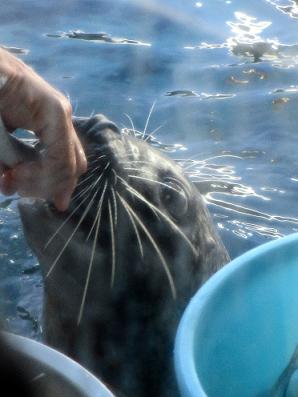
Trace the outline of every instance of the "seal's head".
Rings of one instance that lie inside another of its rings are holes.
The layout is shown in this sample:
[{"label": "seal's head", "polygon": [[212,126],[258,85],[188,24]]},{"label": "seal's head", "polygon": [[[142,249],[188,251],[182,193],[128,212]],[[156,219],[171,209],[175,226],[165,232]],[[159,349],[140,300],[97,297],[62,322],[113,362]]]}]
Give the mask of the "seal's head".
[{"label": "seal's head", "polygon": [[21,200],[19,207],[26,237],[40,262],[45,282],[44,330],[46,338],[49,343],[71,355],[96,372],[105,380],[129,395],[148,396],[158,395],[166,390],[174,397],[173,390],[168,384],[164,389],[164,382],[171,367],[170,360],[176,328],[181,313],[191,296],[204,281],[228,260],[228,255],[214,229],[208,212],[201,196],[194,185],[185,177],[181,168],[159,151],[151,147],[146,141],[123,133],[111,122],[100,115],[89,119],[76,120],[75,126],[85,148],[89,165],[87,173],[83,175],[73,195],[70,209],[65,213],[58,212],[48,203],[38,200]]}]

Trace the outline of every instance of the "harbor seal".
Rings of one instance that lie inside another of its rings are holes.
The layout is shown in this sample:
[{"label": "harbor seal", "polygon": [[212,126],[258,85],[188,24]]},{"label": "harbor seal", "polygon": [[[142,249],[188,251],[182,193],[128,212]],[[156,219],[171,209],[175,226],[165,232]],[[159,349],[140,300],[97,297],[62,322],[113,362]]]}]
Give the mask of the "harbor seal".
[{"label": "harbor seal", "polygon": [[87,173],[82,176],[74,193],[69,210],[64,213],[58,212],[51,204],[41,200],[20,200],[19,207],[25,235],[30,246],[38,258],[44,278],[44,297],[43,328],[45,342],[69,355],[95,373],[119,395],[142,397],[156,396],[171,397],[178,395],[173,368],[172,357],[175,334],[180,317],[187,304],[200,285],[230,259],[213,226],[212,221],[202,197],[194,185],[184,176],[183,171],[176,163],[148,144],[148,136],[141,139],[121,133],[117,126],[101,115],[87,119],[76,119],[74,125],[85,149],[89,164]]}]

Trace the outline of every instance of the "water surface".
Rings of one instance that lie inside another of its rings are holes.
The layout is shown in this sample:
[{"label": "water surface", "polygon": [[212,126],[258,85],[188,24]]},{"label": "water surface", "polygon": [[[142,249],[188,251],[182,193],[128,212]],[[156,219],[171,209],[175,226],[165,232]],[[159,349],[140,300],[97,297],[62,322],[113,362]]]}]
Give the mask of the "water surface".
[{"label": "water surface", "polygon": [[[143,131],[151,106],[156,103],[147,127],[150,132],[161,126],[155,136],[164,144],[181,144],[169,155],[179,161],[204,194],[216,225],[232,258],[255,246],[298,230],[298,216],[296,206],[298,187],[297,124],[298,112],[298,36],[298,7],[296,2],[288,0],[188,1],[168,0],[158,1],[114,0],[54,0],[50,2],[12,0],[1,7],[0,24],[1,44],[9,47],[46,79],[70,98],[75,114],[84,116],[99,112],[104,113],[122,127],[130,127],[129,115],[137,129]],[[2,309],[6,325],[16,332],[38,338],[40,334],[41,281],[38,267],[24,240],[18,215],[15,196],[11,201],[1,196],[0,207],[0,292],[4,298]]]}]

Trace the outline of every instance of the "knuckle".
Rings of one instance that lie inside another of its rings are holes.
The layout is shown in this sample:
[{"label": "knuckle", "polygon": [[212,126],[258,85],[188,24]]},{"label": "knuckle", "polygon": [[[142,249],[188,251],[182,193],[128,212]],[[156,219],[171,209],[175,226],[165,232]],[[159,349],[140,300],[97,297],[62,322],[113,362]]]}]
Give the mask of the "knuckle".
[{"label": "knuckle", "polygon": [[67,118],[71,118],[72,112],[72,107],[70,102],[61,94],[59,94],[58,103],[58,107],[61,113],[62,114]]},{"label": "knuckle", "polygon": [[67,98],[57,91],[51,97],[51,112],[56,118],[58,123],[59,123],[71,120],[72,112],[72,107],[70,103],[67,99]]}]

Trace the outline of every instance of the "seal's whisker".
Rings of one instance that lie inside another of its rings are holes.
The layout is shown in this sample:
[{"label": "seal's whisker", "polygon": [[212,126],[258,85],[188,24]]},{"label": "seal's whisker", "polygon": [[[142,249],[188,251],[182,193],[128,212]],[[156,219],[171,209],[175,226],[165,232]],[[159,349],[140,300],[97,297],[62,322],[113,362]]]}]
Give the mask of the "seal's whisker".
[{"label": "seal's whisker", "polygon": [[93,109],[90,114],[89,117],[90,118],[92,118],[95,114],[95,109]]},{"label": "seal's whisker", "polygon": [[155,180],[147,178],[141,176],[133,175],[128,175],[129,178],[133,178],[143,180],[145,181],[154,183],[167,187],[167,188],[172,190],[179,194],[180,194],[180,191],[176,189],[170,185],[163,182],[159,182],[158,180]]},{"label": "seal's whisker", "polygon": [[98,164],[100,160],[107,157],[106,155],[102,155],[98,157],[99,156],[97,156],[90,161],[88,159],[88,172],[89,170],[89,169]]},{"label": "seal's whisker", "polygon": [[157,207],[153,204],[147,201],[145,197],[134,189],[128,188],[129,191],[138,198],[142,201],[148,204],[151,209],[156,211],[176,232],[180,234],[187,243],[196,257],[198,254],[197,250],[186,235],[183,232],[170,218]]},{"label": "seal's whisker", "polygon": [[180,180],[179,179],[172,176],[167,176],[167,180],[169,180],[175,182],[178,186],[182,187],[182,188],[187,190],[189,194],[191,194],[191,190],[190,187],[185,184],[182,185]]},{"label": "seal's whisker", "polygon": [[115,258],[116,260],[115,253],[115,236],[113,220],[111,205],[110,200],[108,200],[109,222],[110,221],[111,240],[112,256],[112,263],[111,282],[111,287],[113,287],[114,283],[115,275],[115,271],[116,263]]},{"label": "seal's whisker", "polygon": [[[92,162],[93,163],[98,159],[98,155],[95,151],[94,153],[88,153],[86,156],[86,158]],[[102,156],[106,156],[105,154]],[[88,163],[89,165],[89,162]]]},{"label": "seal's whisker", "polygon": [[93,164],[97,162],[101,159],[107,157],[107,156],[108,155],[104,154],[98,157],[98,155],[96,154],[91,154],[93,155],[89,155],[91,156],[86,158],[90,159],[93,158],[93,160],[88,164]]},{"label": "seal's whisker", "polygon": [[105,181],[105,184],[99,201],[98,206],[98,210],[96,216],[89,232],[86,238],[86,241],[88,241],[96,224],[97,220],[97,218],[101,216],[102,205],[105,193],[107,187],[108,181]]},{"label": "seal's whisker", "polygon": [[[117,176],[117,177],[125,186],[128,191],[130,191],[131,188],[137,194],[141,194],[136,190],[132,187],[132,186],[128,184],[129,183],[122,178],[123,177]],[[144,201],[150,208],[151,203],[143,196],[142,196],[144,200]],[[159,221],[160,219],[160,217],[159,216],[153,208],[151,208],[151,209]]]},{"label": "seal's whisker", "polygon": [[156,173],[152,172],[148,170],[144,170],[132,167],[124,167],[122,168],[126,171],[135,171],[136,174],[133,175],[138,176],[138,174],[145,174],[152,177],[153,178],[157,176]]},{"label": "seal's whisker", "polygon": [[[71,99],[70,100],[73,110],[73,114],[75,115],[78,109],[78,100],[75,100],[75,101]],[[67,95],[69,95],[68,93]]]},{"label": "seal's whisker", "polygon": [[45,277],[46,278],[48,278],[65,250],[71,240],[81,224],[85,218],[90,209],[93,204],[95,198],[98,192],[99,188],[98,188],[92,197],[89,203],[80,219],[78,223],[71,234],[70,235],[60,252],[51,266],[48,272]]},{"label": "seal's whisker", "polygon": [[[88,176],[86,172],[86,174],[84,174],[82,180],[81,179],[77,185],[77,187],[81,186],[82,184],[88,180],[93,177],[93,176],[98,170],[102,168],[102,166],[101,164],[95,167],[93,166],[97,164],[99,160],[107,156],[105,155],[103,155],[89,163],[88,166]],[[90,170],[90,166],[92,165],[92,170]],[[104,168],[102,173],[104,172],[106,168]]]},{"label": "seal's whisker", "polygon": [[136,136],[136,132],[132,118],[127,114],[125,113],[123,114],[127,117],[131,124],[133,133],[134,135],[135,138]]},{"label": "seal's whisker", "polygon": [[102,203],[104,195],[102,195],[100,201],[99,207],[97,212],[96,219],[94,222],[94,225],[96,221],[96,229],[94,238],[93,242],[91,255],[88,268],[88,271],[85,283],[82,299],[79,312],[77,323],[77,325],[79,325],[81,321],[85,305],[87,293],[90,281],[90,278],[94,260],[97,242],[98,240],[98,236],[101,220],[101,213]]},{"label": "seal's whisker", "polygon": [[131,160],[127,161],[119,161],[119,164],[128,164],[128,165],[136,163],[150,164],[150,162],[149,161],[137,160]]},{"label": "seal's whisker", "polygon": [[[102,173],[97,180],[90,186],[89,186],[82,192],[81,191],[80,195],[83,193],[88,195],[86,195],[86,196],[75,208],[65,220],[58,228],[50,238],[47,242],[44,248],[46,249],[48,247],[55,237],[66,224],[89,197],[93,188],[95,188],[98,183],[102,177],[103,175]],[[89,194],[86,193],[90,190]]]},{"label": "seal's whisker", "polygon": [[92,169],[92,171],[88,173],[88,176],[84,178],[77,184],[77,188],[87,181],[87,180],[91,179],[98,170],[102,168],[102,166],[100,165]]},{"label": "seal's whisker", "polygon": [[146,142],[151,138],[153,137],[154,139],[154,134],[162,128],[165,124],[165,122],[163,123],[149,134],[147,136],[144,140]]},{"label": "seal's whisker", "polygon": [[[130,132],[133,129],[125,127],[121,130],[121,134],[122,133],[125,135],[131,135]],[[138,138],[141,134],[142,136],[142,132],[139,130],[135,128],[135,138]]]},{"label": "seal's whisker", "polygon": [[118,176],[117,175],[116,171],[113,169],[112,170],[114,177],[114,185],[116,185]]},{"label": "seal's whisker", "polygon": [[[100,180],[109,166],[110,166],[110,162],[108,162],[102,171],[102,172],[99,176],[97,180],[90,186],[92,186],[96,185]],[[93,170],[90,175],[91,176],[95,170]],[[88,177],[87,177],[88,179],[90,178]]]},{"label": "seal's whisker", "polygon": [[116,227],[118,220],[118,219],[117,202],[115,192],[115,190],[112,186],[111,189],[112,194],[113,198],[114,212],[114,221],[115,227]]},{"label": "seal's whisker", "polygon": [[157,174],[150,171],[146,170],[145,171],[141,169],[130,167],[123,167],[124,170],[130,171],[134,171],[138,172],[143,173],[154,175],[155,175]]},{"label": "seal's whisker", "polygon": [[183,239],[184,239],[191,249],[195,256],[198,256],[198,252],[197,250],[186,235],[183,232],[170,218],[157,207],[146,199],[143,195],[130,186],[123,178],[119,177],[126,186],[128,191],[130,192],[136,197],[149,206],[152,210],[153,211],[161,216],[176,232],[180,234]]},{"label": "seal's whisker", "polygon": [[[89,197],[89,195],[92,193],[90,192],[75,208],[65,220],[58,228],[53,234],[47,242],[44,247],[44,249],[48,249],[46,248],[48,247],[59,232],[66,224],[72,217],[77,211],[84,203]],[[90,186],[89,189],[91,189]]]},{"label": "seal's whisker", "polygon": [[180,186],[181,184],[181,182],[178,178],[171,176],[168,175],[167,178],[169,180],[171,180],[175,182]]},{"label": "seal's whisker", "polygon": [[90,189],[91,187],[89,186],[87,186],[79,192],[73,196],[71,197],[71,201],[73,202],[77,200],[83,196],[85,195],[83,194],[87,194],[87,193]]},{"label": "seal's whisker", "polygon": [[97,155],[96,158],[94,159],[94,163],[95,162],[103,158],[109,157],[106,155],[108,154],[102,154],[102,155],[98,157]]},{"label": "seal's whisker", "polygon": [[93,190],[91,189],[95,187],[96,186],[92,184],[91,186],[87,186],[75,195],[73,196],[71,200],[74,201],[75,201],[82,197],[88,193],[88,191]]},{"label": "seal's whisker", "polygon": [[78,183],[76,187],[77,187],[77,188],[90,179],[94,176],[94,173],[98,172],[96,171],[102,168],[101,166],[98,166],[96,167],[90,172],[88,176],[84,178]]},{"label": "seal's whisker", "polygon": [[154,101],[150,109],[145,125],[141,139],[144,140],[148,126],[150,119],[152,113],[156,104],[156,101]]},{"label": "seal's whisker", "polygon": [[[95,161],[98,157],[98,156],[96,152],[92,152],[94,153],[90,153],[86,155],[86,159],[89,160],[87,159],[92,159],[92,157]],[[106,155],[102,155],[105,156],[106,158]]]},{"label": "seal's whisker", "polygon": [[169,282],[172,293],[174,299],[176,299],[176,289],[173,278],[169,269],[169,267],[158,245],[152,235],[142,221],[137,215],[124,198],[117,192],[116,192],[119,198],[123,204],[135,219],[136,221],[142,229],[151,243],[157,254],[162,264]]},{"label": "seal's whisker", "polygon": [[121,200],[120,202],[128,215],[134,230],[136,235],[140,252],[142,259],[144,256],[144,255],[142,243],[137,227],[133,218],[131,214],[127,208]]}]

